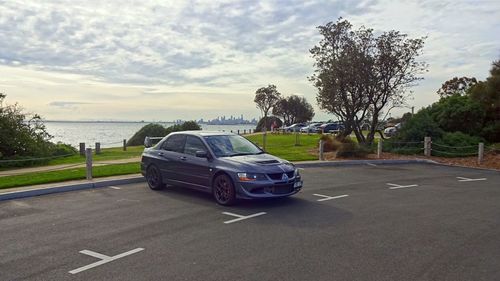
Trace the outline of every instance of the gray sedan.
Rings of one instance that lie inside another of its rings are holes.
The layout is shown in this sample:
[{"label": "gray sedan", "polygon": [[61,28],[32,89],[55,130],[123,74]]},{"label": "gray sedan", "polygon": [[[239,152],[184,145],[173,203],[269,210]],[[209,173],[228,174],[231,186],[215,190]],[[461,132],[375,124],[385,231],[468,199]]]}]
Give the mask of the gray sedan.
[{"label": "gray sedan", "polygon": [[155,190],[163,188],[168,184],[192,188],[211,193],[219,204],[230,205],[234,203],[237,198],[247,199],[285,197],[297,193],[302,187],[302,181],[299,172],[292,163],[266,153],[257,146],[241,136],[229,133],[194,131],[187,131],[169,134],[153,147],[146,148],[142,154],[141,171],[146,178],[150,188]]}]

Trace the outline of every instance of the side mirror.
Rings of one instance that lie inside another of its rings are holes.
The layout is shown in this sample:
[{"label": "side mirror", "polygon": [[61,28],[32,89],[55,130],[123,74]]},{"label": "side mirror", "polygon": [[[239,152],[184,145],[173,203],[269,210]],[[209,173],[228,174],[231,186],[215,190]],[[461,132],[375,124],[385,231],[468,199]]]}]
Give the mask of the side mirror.
[{"label": "side mirror", "polygon": [[196,151],[195,156],[201,158],[208,158],[208,153],[205,151]]}]

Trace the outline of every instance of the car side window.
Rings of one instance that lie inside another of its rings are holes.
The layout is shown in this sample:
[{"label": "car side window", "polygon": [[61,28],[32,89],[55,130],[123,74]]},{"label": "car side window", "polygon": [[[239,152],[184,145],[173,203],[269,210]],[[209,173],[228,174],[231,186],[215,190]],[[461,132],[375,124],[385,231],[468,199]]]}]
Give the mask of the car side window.
[{"label": "car side window", "polygon": [[178,134],[180,135],[173,135],[168,138],[162,146],[162,149],[169,151],[177,152],[179,153],[183,153],[186,139],[185,135]]},{"label": "car side window", "polygon": [[187,136],[186,143],[184,149],[184,153],[186,154],[195,156],[197,151],[202,151],[207,152],[207,150],[205,146],[201,140],[197,137],[191,136]]}]

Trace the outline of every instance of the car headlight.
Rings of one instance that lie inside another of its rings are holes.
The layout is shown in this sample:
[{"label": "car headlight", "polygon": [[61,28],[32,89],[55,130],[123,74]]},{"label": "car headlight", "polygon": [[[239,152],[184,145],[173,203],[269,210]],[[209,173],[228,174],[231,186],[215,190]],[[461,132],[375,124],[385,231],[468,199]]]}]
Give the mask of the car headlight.
[{"label": "car headlight", "polygon": [[294,177],[300,177],[299,169],[295,169],[294,173]]},{"label": "car headlight", "polygon": [[265,180],[267,179],[264,174],[254,173],[239,173],[237,174],[240,181],[258,181]]}]

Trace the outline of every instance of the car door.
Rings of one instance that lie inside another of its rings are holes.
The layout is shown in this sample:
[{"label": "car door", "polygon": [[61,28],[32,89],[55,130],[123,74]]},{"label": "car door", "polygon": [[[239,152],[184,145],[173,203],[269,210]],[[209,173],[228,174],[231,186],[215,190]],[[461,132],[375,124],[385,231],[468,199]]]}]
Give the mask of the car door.
[{"label": "car door", "polygon": [[163,178],[167,181],[174,181],[178,181],[183,177],[179,174],[181,167],[181,160],[184,156],[183,152],[186,139],[186,135],[182,134],[170,135],[162,145],[160,155],[163,159],[160,168],[162,172]]},{"label": "car door", "polygon": [[196,151],[202,151],[206,153],[209,153],[207,148],[203,142],[199,137],[195,136],[187,135],[186,142],[184,148],[184,157],[180,164],[182,168],[180,170],[182,181],[186,182],[193,186],[198,188],[209,189],[211,184],[210,183],[211,174],[210,167],[211,162],[206,158],[196,157]]}]

